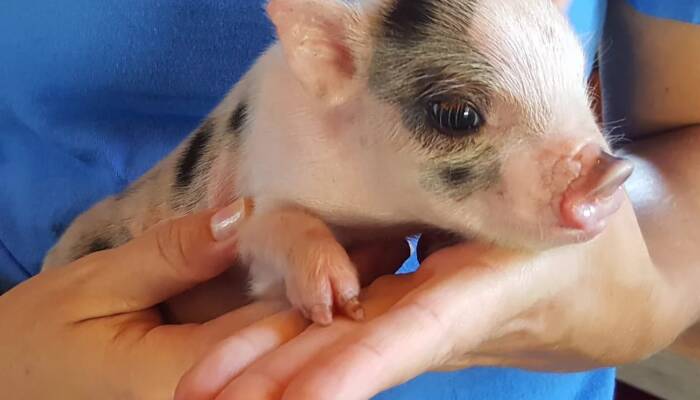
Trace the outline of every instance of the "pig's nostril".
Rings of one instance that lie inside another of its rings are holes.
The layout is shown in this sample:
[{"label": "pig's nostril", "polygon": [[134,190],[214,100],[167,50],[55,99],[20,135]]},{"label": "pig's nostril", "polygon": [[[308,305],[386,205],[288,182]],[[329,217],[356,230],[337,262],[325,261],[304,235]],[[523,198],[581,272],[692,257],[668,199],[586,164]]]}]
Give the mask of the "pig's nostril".
[{"label": "pig's nostril", "polygon": [[605,220],[619,208],[623,200],[621,192],[621,187],[633,172],[633,165],[629,160],[612,155],[599,148],[591,146],[583,149],[580,154],[582,166],[582,174],[572,182],[564,194],[560,203],[561,221],[563,226],[574,229],[594,232],[604,227]]},{"label": "pig's nostril", "polygon": [[590,199],[601,199],[613,196],[620,187],[629,179],[633,172],[634,168],[632,162],[626,159],[614,156],[602,150],[595,162],[593,169],[589,172],[588,182],[590,182],[590,186],[586,197]]}]

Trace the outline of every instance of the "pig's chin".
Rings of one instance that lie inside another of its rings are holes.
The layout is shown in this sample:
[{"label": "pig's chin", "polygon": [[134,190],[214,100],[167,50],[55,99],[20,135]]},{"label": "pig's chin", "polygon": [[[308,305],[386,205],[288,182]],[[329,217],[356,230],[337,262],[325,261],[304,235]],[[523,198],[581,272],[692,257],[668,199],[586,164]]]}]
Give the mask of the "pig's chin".
[{"label": "pig's chin", "polygon": [[[565,197],[561,202],[561,212],[552,215],[542,214],[539,218],[529,219],[519,218],[522,216],[506,212],[494,217],[494,220],[483,222],[483,226],[490,227],[487,231],[491,241],[499,242],[510,246],[537,250],[541,250],[571,244],[583,243],[594,239],[604,232],[611,218],[620,208],[625,200],[624,191],[621,187],[610,196],[592,202],[578,203],[571,205],[566,203],[570,201]],[[492,229],[497,226],[501,229]]]},{"label": "pig's chin", "polygon": [[610,214],[618,208],[622,201],[621,193],[610,200],[612,205],[605,205],[606,216],[601,215],[596,219],[591,219],[588,224],[573,228],[560,223],[548,216],[543,216],[537,219],[523,219],[516,215],[510,215],[506,212],[496,216],[491,220],[484,220],[481,226],[489,227],[480,235],[484,239],[507,247],[524,249],[536,251],[542,251],[557,247],[588,242],[599,236],[606,229]]},{"label": "pig's chin", "polygon": [[552,248],[588,242],[599,236],[604,231],[606,224],[604,220],[602,222],[585,230],[565,228],[557,226],[532,228],[526,229],[513,227],[510,232],[499,235],[490,234],[486,239],[490,241],[507,247],[525,249],[535,251],[544,251]]}]

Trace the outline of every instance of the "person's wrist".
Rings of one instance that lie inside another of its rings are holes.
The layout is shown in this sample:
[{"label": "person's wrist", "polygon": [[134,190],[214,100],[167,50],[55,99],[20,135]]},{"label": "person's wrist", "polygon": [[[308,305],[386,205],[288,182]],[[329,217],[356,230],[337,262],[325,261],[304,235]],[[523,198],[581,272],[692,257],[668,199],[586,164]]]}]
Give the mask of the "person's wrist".
[{"label": "person's wrist", "polygon": [[[580,246],[580,256],[570,260],[579,263],[578,269],[580,276],[576,290],[563,291],[556,301],[561,310],[560,315],[563,321],[567,316],[566,310],[576,310],[584,302],[591,303],[585,308],[599,311],[579,316],[576,324],[566,334],[570,339],[571,352],[580,354],[581,362],[587,359],[600,367],[616,366],[639,361],[661,350],[671,343],[681,330],[679,326],[686,318],[679,315],[678,295],[654,263],[648,251],[635,215],[630,202],[626,202],[601,237]],[[566,265],[563,259],[559,263]]]}]

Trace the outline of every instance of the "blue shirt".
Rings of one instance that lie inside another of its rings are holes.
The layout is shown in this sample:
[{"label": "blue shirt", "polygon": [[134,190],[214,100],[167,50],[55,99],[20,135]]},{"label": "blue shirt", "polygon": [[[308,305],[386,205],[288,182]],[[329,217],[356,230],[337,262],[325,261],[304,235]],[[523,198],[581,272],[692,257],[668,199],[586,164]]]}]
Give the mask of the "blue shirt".
[{"label": "blue shirt", "polygon": [[[0,17],[0,175],[4,178],[0,190],[0,292],[37,273],[44,254],[75,216],[106,196],[121,190],[169,153],[220,100],[272,39],[272,30],[262,11],[262,0],[169,0],[153,1],[131,0],[72,0],[68,1],[4,0]],[[427,374],[383,394],[378,399],[574,399],[611,399],[614,385],[613,369],[574,374],[547,374],[495,368],[477,368],[453,373]],[[604,18],[605,0],[575,0],[570,15],[588,51],[590,69]],[[700,23],[700,1],[629,0],[643,12],[662,17]],[[414,258],[406,267],[416,267]]]}]

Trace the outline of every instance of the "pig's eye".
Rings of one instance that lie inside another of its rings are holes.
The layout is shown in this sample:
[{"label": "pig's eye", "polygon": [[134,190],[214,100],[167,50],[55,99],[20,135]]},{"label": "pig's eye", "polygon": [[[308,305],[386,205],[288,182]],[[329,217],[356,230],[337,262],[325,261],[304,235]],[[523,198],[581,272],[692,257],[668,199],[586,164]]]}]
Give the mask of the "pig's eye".
[{"label": "pig's eye", "polygon": [[455,137],[460,137],[475,133],[480,129],[483,124],[483,119],[477,110],[465,103],[455,103],[434,101],[428,103],[428,113],[433,125],[444,134]]}]

